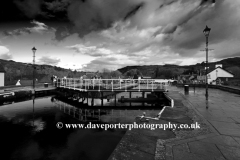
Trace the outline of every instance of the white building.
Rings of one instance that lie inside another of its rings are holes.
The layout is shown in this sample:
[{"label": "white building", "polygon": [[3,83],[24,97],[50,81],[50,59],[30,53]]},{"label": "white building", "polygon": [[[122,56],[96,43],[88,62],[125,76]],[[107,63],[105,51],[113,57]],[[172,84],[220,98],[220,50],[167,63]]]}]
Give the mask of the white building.
[{"label": "white building", "polygon": [[2,65],[0,65],[0,86],[4,86],[4,85],[5,71]]},{"label": "white building", "polygon": [[223,69],[221,64],[219,65],[220,64],[216,65],[214,70],[211,71],[207,74],[208,78],[208,83],[216,84],[216,79],[218,78],[222,78],[226,80],[224,81],[228,81],[228,79],[234,77],[234,75],[228,71]]}]

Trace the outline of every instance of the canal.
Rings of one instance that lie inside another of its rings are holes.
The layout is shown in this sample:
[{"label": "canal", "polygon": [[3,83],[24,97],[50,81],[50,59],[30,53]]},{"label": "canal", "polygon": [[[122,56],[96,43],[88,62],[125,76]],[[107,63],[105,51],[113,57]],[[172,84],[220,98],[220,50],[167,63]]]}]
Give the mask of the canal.
[{"label": "canal", "polygon": [[[23,160],[46,159],[56,160],[61,159],[102,160],[106,160],[110,155],[126,132],[128,129],[111,129],[107,130],[99,129],[65,129],[67,128],[58,129],[55,125],[59,122],[66,124],[74,123],[75,124],[83,124],[87,125],[90,122],[100,124],[113,124],[120,123],[124,124],[133,123],[137,115],[141,115],[144,111],[149,116],[155,117],[162,109],[156,110],[151,109],[147,110],[111,109],[98,109],[98,100],[95,101],[96,109],[81,109],[81,106],[72,106],[51,96],[47,97],[34,98],[20,102],[7,104],[0,106],[0,125],[1,129],[0,136],[0,144],[1,156],[4,160],[11,159]],[[111,101],[107,102],[106,98],[103,103],[111,103]],[[123,93],[119,93],[118,97],[122,96]]]}]

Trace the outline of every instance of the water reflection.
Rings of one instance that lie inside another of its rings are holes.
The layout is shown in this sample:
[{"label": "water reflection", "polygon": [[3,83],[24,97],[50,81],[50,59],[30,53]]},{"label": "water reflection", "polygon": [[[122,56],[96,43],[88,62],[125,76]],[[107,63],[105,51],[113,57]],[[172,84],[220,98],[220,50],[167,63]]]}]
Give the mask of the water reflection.
[{"label": "water reflection", "polygon": [[210,108],[209,107],[209,102],[207,98],[206,100],[206,109]]},{"label": "water reflection", "polygon": [[98,109],[96,105],[96,109],[78,108],[82,106],[78,106],[76,107],[74,106],[69,104],[58,99],[54,99],[53,102],[54,102],[56,107],[65,114],[66,114],[82,122],[87,122],[92,121],[90,122],[110,123],[132,123],[134,122],[136,117],[140,115],[144,112],[146,112],[148,116],[153,117],[155,117],[161,110],[162,109],[154,110],[147,110],[133,109],[135,110],[124,109],[124,106],[122,106],[122,109]]},{"label": "water reflection", "polygon": [[[51,102],[51,97],[37,98],[33,97],[34,99],[23,102],[0,106],[0,124],[1,128],[0,137],[1,142],[0,147],[1,153],[0,158],[5,160],[10,159],[28,160],[37,159],[68,159],[95,160],[107,159],[114,149],[126,131],[118,129],[109,131],[104,131],[96,129],[62,129],[60,130],[56,128],[56,122],[71,123],[86,123],[73,118],[57,108],[55,103]],[[93,116],[98,116],[95,112]],[[72,115],[72,110],[70,110],[70,114]],[[76,109],[75,111],[75,117],[76,115]]]}]

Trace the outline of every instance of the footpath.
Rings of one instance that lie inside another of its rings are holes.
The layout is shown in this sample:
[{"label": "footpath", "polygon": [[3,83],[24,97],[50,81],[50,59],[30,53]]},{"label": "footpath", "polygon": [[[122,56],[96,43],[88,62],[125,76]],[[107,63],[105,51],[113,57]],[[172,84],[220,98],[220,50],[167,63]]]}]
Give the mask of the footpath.
[{"label": "footpath", "polygon": [[[176,160],[190,160],[194,159],[199,160],[240,160],[240,96],[236,94],[231,93],[222,91],[217,89],[209,89],[209,99],[210,100],[206,101],[205,96],[205,89],[201,88],[196,89],[195,92],[191,89],[189,95],[183,95],[183,89],[178,89],[173,87],[171,90],[179,90],[174,92],[169,92],[169,96],[177,100],[181,99],[185,106],[194,113],[196,113],[195,117],[197,121],[201,121],[202,125],[206,125],[203,130],[199,135],[194,133],[194,131],[187,131],[183,134],[182,138],[175,138],[171,140],[166,141],[158,140],[156,150],[157,151],[159,147],[165,147],[165,159]],[[161,159],[156,153],[155,159]],[[178,94],[175,92],[182,92],[182,97]]]},{"label": "footpath", "polygon": [[124,159],[128,160],[146,160],[150,159],[155,160],[211,160],[240,160],[240,95],[222,91],[217,89],[209,89],[209,99],[206,103],[205,96],[205,90],[202,88],[196,88],[195,92],[190,89],[189,95],[183,95],[183,88],[171,87],[169,89],[168,96],[174,99],[175,106],[173,108],[167,107],[163,112],[159,120],[151,120],[145,123],[153,123],[162,124],[170,122],[177,124],[191,124],[197,122],[200,124],[200,129],[179,129],[173,130],[169,129],[164,131],[160,129],[153,130],[141,129],[135,129],[127,132],[118,145],[108,160],[120,160]]}]

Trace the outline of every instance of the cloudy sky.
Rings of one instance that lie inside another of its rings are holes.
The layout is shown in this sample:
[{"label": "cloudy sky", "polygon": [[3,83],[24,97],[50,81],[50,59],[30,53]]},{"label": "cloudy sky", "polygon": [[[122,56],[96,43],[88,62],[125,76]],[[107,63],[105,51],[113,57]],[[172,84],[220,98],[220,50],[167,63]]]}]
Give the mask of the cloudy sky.
[{"label": "cloudy sky", "polygon": [[206,25],[212,29],[209,38],[209,48],[214,49],[209,55],[209,60],[214,61],[229,57],[240,56],[240,0],[1,0],[0,11],[0,59],[31,63],[33,55],[31,49],[34,45],[37,49],[36,56],[36,62],[39,64],[46,64],[79,70],[96,71],[105,68],[112,70],[131,65],[158,65],[169,64],[186,65],[200,63],[205,60],[205,52],[201,51],[205,49],[205,37],[202,32]]}]

